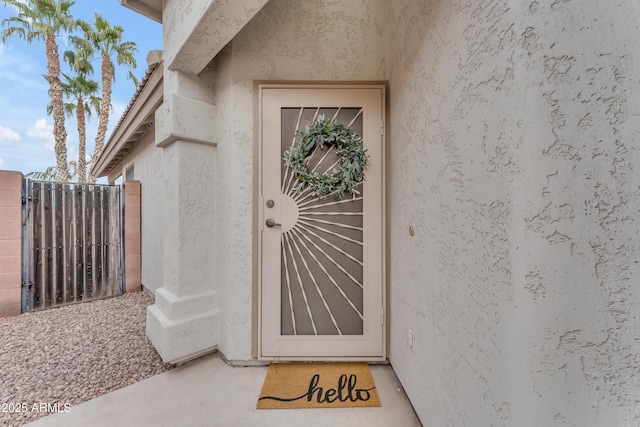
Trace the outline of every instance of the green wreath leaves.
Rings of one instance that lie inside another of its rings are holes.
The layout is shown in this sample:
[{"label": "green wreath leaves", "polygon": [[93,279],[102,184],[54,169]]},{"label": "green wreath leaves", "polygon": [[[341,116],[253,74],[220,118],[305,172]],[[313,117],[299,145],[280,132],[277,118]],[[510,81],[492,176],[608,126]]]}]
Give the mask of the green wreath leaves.
[{"label": "green wreath leaves", "polygon": [[[296,191],[302,192],[307,187],[318,197],[322,197],[336,193],[341,200],[346,193],[359,194],[356,186],[364,180],[364,168],[367,164],[369,158],[363,146],[361,137],[355,134],[352,130],[341,124],[334,124],[324,120],[324,116],[319,116],[316,121],[307,125],[304,131],[296,131],[295,141],[293,146],[285,152],[284,159],[285,165],[291,169],[300,181]],[[315,149],[324,149],[327,146],[335,146],[336,153],[340,156],[339,165],[324,173],[310,172],[307,167],[309,160]]]}]

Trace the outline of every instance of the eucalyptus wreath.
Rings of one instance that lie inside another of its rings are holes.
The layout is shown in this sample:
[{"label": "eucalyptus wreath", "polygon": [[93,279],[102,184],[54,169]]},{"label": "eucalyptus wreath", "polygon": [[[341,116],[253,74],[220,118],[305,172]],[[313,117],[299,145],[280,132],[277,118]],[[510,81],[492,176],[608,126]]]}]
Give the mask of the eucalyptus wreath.
[{"label": "eucalyptus wreath", "polygon": [[[335,124],[325,120],[323,116],[319,116],[316,121],[308,124],[304,131],[296,131],[294,145],[284,153],[285,165],[290,168],[300,181],[296,191],[303,192],[307,187],[318,197],[322,197],[332,194],[337,194],[342,200],[346,193],[359,194],[356,186],[364,180],[364,170],[369,158],[362,144],[362,138],[343,124]],[[341,157],[338,165],[325,173],[309,171],[307,165],[315,149],[324,149],[335,145],[335,152]]]}]

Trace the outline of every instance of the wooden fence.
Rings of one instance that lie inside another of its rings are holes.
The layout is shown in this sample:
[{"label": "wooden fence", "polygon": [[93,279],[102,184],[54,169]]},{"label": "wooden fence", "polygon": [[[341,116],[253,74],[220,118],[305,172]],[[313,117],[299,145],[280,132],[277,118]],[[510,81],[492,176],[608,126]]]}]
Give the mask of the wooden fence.
[{"label": "wooden fence", "polygon": [[124,294],[123,255],[123,204],[120,186],[58,183],[25,180],[23,186],[23,239],[22,270],[23,284],[22,311],[33,311],[78,302]]}]

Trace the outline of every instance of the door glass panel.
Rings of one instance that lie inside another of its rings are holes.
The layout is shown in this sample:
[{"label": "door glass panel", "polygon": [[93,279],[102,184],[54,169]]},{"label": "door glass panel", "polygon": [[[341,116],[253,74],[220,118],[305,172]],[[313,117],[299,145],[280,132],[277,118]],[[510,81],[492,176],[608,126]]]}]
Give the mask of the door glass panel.
[{"label": "door glass panel", "polygon": [[[300,189],[300,182],[281,160],[281,220],[282,224],[281,291],[281,335],[363,335],[363,184],[357,186],[358,194],[346,194],[341,200],[336,194],[318,198],[307,189]],[[337,124],[343,124],[361,136],[363,131],[362,108],[327,108],[303,107],[303,108],[281,108],[281,159],[295,141],[296,130],[301,130],[321,116]],[[311,152],[307,168],[311,171],[326,172],[339,165],[339,158],[334,149],[325,147]]]}]

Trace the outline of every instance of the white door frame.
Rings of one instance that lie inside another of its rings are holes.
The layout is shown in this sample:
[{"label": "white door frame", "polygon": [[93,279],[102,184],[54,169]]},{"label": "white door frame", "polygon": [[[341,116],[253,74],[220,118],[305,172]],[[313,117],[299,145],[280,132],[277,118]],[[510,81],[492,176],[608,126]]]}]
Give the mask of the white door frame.
[{"label": "white door frame", "polygon": [[[306,85],[284,84],[261,84],[259,88],[259,151],[258,264],[258,356],[259,360],[355,360],[378,361],[386,360],[386,258],[385,171],[385,85]],[[266,212],[265,204],[266,200],[277,197],[279,201],[279,194],[266,194],[263,185],[263,174],[265,170],[265,159],[263,122],[267,114],[274,114],[263,107],[266,98],[273,102],[273,94],[278,93],[286,97],[296,93],[306,97],[310,93],[326,100],[313,99],[320,107],[323,101],[327,106],[331,106],[331,99],[326,97],[332,90],[342,90],[341,94],[354,96],[356,100],[362,102],[362,94],[366,92],[365,105],[373,105],[371,95],[376,94],[378,105],[365,112],[365,118],[369,122],[367,126],[371,129],[371,120],[377,121],[379,116],[379,144],[376,136],[365,142],[366,148],[377,160],[367,175],[366,184],[371,181],[370,187],[380,187],[379,194],[366,193],[371,199],[370,207],[365,207],[365,212],[376,210],[374,214],[365,213],[366,223],[369,230],[379,229],[379,233],[370,232],[364,247],[364,253],[366,266],[364,283],[374,283],[377,291],[365,293],[365,321],[363,337],[338,337],[341,349],[339,353],[318,354],[313,349],[324,341],[335,341],[337,336],[289,336],[283,339],[279,332],[279,318],[273,322],[263,320],[263,305],[276,306],[280,310],[280,298],[273,293],[263,292],[263,281],[281,274],[280,254],[263,253],[263,243],[276,237],[265,233],[277,232],[264,226],[267,216],[279,218],[279,210],[270,209]],[[279,340],[290,341],[283,344],[289,350],[276,350],[272,344],[274,334],[278,335]],[[362,344],[370,347],[362,351]]]}]

